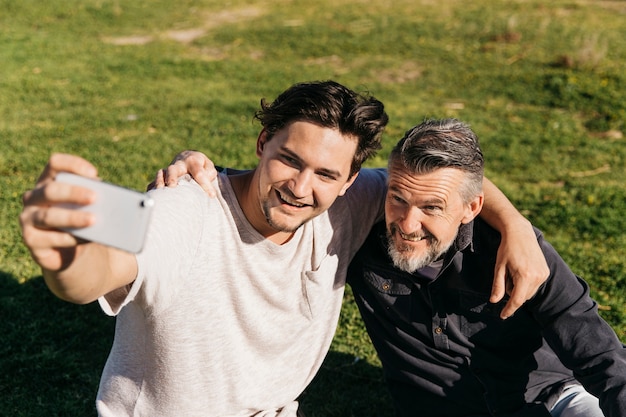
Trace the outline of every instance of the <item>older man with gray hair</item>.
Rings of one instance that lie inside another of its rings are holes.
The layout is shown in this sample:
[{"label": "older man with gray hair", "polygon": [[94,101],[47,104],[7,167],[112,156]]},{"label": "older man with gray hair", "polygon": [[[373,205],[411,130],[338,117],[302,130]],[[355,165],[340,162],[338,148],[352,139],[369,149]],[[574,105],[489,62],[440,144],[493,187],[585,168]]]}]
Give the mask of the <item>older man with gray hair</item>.
[{"label": "older man with gray hair", "polygon": [[550,275],[537,294],[509,319],[501,321],[499,314],[505,301],[493,305],[489,300],[500,234],[477,216],[483,205],[482,185],[484,160],[476,135],[466,124],[454,119],[426,121],[408,131],[392,151],[388,167],[388,189],[385,205],[385,220],[376,225],[351,265],[348,278],[370,336],[379,355],[398,416],[459,417],[504,416],[550,416],[611,417],[626,416],[626,350],[610,326],[598,315],[597,304],[590,298],[588,285],[574,273],[537,229],[536,237],[549,265]]}]

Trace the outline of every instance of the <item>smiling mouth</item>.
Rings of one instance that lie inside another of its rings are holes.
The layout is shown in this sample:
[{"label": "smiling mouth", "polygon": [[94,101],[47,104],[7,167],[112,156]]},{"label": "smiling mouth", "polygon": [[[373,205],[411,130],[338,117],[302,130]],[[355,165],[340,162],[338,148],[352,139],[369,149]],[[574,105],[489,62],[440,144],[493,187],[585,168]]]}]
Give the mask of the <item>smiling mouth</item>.
[{"label": "smiling mouth", "polygon": [[398,230],[398,232],[400,236],[403,240],[414,242],[417,242],[422,240],[426,238],[426,236],[421,236],[409,235],[405,234]]},{"label": "smiling mouth", "polygon": [[413,233],[409,234],[403,233],[399,226],[395,224],[391,224],[389,229],[392,236],[396,234],[404,241],[411,242],[419,242],[423,240],[428,240],[431,235],[428,233],[419,233],[421,234]]},{"label": "smiling mouth", "polygon": [[281,202],[288,205],[293,207],[300,208],[307,206],[307,204],[300,203],[291,199],[291,198],[284,194],[278,190],[276,192],[278,197]]}]

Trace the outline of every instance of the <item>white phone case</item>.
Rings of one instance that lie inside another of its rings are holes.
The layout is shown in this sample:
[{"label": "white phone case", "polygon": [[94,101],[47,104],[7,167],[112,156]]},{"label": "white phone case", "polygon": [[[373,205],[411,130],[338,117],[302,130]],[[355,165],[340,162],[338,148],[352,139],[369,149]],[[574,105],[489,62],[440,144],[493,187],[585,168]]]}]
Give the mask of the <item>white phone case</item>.
[{"label": "white phone case", "polygon": [[68,173],[59,173],[56,177],[57,181],[88,188],[95,191],[97,195],[96,201],[92,205],[82,206],[74,206],[70,208],[92,212],[96,215],[96,221],[92,226],[81,228],[71,228],[63,229],[80,238],[103,244],[134,253],[140,252],[143,246],[154,202],[147,194],[129,189],[109,183],[91,179]]}]

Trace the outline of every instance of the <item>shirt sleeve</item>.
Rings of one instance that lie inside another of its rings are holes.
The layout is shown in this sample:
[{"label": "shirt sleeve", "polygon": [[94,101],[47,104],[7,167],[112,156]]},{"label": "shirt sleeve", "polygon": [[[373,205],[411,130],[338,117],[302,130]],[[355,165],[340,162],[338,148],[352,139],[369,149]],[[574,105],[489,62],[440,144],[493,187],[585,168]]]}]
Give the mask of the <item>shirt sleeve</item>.
[{"label": "shirt sleeve", "polygon": [[563,364],[572,370],[575,376],[588,391],[600,399],[601,407],[607,417],[626,416],[626,350],[616,334],[607,322],[602,319],[598,313],[597,303],[590,297],[588,284],[582,279],[574,274],[552,246],[540,236],[539,240],[549,265],[551,273],[547,281],[537,294],[529,303],[543,329],[544,338],[559,357]]},{"label": "shirt sleeve", "polygon": [[205,214],[207,197],[195,181],[183,180],[174,188],[167,188],[151,191],[151,195],[155,203],[143,250],[136,255],[138,273],[132,284],[115,290],[98,299],[101,308],[107,315],[116,316],[124,306],[133,301],[139,302],[148,309],[153,305],[158,294],[160,304],[166,304],[175,297],[176,286],[172,284],[189,270],[195,257],[187,255],[196,251],[202,231],[202,225]]}]

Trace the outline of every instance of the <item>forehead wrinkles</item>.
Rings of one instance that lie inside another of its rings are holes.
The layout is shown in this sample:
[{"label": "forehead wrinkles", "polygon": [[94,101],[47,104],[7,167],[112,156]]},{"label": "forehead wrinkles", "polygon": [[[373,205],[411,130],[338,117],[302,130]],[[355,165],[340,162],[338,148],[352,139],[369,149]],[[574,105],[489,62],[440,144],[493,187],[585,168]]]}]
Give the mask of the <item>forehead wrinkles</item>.
[{"label": "forehead wrinkles", "polygon": [[402,193],[403,197],[409,200],[435,202],[435,201],[448,202],[453,194],[458,192],[462,183],[462,173],[458,170],[450,168],[444,168],[425,174],[416,174],[410,173],[405,170],[399,170],[395,169],[389,172],[389,189],[394,192]]}]

